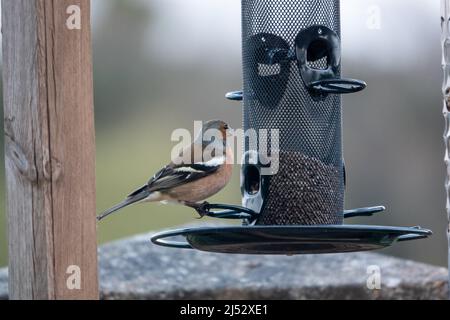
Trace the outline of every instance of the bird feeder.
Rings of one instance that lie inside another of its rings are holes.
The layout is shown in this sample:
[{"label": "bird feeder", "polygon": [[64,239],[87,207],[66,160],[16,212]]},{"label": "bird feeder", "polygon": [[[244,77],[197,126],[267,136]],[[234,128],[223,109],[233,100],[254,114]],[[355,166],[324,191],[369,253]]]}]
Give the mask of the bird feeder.
[{"label": "bird feeder", "polygon": [[[243,101],[243,117],[244,129],[258,133],[262,130],[278,130],[279,142],[277,150],[269,147],[268,154],[275,155],[278,160],[276,173],[264,174],[267,164],[258,144],[245,142],[246,152],[241,177],[243,207],[224,205],[210,205],[210,217],[243,220],[243,227],[194,228],[165,232],[155,235],[151,240],[156,244],[170,247],[189,248],[212,252],[254,254],[285,254],[328,253],[362,251],[384,248],[397,242],[425,238],[431,235],[431,231],[416,227],[412,228],[344,225],[344,219],[360,216],[370,216],[385,210],[383,206],[344,211],[345,175],[342,141],[342,114],[341,95],[355,93],[365,89],[366,85],[363,81],[345,77],[341,73],[340,0],[242,0],[243,77],[245,82],[243,90],[227,94],[228,100]],[[173,237],[183,237],[183,241],[173,241]]]}]

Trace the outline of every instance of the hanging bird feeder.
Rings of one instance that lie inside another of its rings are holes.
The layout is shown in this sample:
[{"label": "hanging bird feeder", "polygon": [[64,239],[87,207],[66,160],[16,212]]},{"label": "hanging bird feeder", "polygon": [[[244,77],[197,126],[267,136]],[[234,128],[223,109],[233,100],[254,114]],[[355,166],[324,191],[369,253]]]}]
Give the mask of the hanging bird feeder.
[{"label": "hanging bird feeder", "polygon": [[[209,205],[210,217],[226,219],[241,219],[244,226],[236,227],[192,228],[159,233],[151,239],[154,244],[177,248],[195,249],[211,252],[249,254],[280,254],[285,255],[348,252],[374,250],[390,246],[396,242],[420,239],[430,236],[432,231],[420,228],[344,225],[344,220],[355,217],[370,216],[385,210],[383,206],[344,211],[345,167],[343,158],[342,131],[341,95],[355,93],[364,89],[366,85],[364,81],[342,77],[341,72],[340,0],[242,0],[243,63],[244,77],[244,90],[227,94],[228,100],[243,101],[244,130],[279,129],[279,150],[268,150],[277,154],[279,160],[277,173],[273,175],[263,175],[264,162],[258,146],[246,142],[246,159],[242,167],[241,182],[244,207],[224,205]],[[256,154],[257,161],[246,161]]]}]

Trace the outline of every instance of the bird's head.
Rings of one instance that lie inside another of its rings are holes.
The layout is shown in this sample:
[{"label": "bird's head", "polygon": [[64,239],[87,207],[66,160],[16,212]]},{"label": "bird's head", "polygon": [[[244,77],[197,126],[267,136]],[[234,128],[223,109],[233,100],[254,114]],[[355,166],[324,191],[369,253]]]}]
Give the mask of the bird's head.
[{"label": "bird's head", "polygon": [[233,134],[232,128],[225,122],[220,120],[212,120],[205,122],[203,125],[203,132],[207,132],[209,130],[217,130],[221,133],[222,137],[223,142],[224,141]]}]

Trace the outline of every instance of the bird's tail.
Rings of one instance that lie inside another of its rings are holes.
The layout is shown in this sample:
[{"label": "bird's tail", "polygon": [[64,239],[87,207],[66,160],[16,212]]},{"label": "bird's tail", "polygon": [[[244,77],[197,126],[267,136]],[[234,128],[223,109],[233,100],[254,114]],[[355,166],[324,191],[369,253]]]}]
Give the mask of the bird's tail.
[{"label": "bird's tail", "polygon": [[151,193],[147,185],[143,187],[137,190],[130,195],[122,202],[104,212],[97,217],[97,220],[100,221],[105,218],[111,214],[120,210],[135,203],[139,202],[147,198]]}]

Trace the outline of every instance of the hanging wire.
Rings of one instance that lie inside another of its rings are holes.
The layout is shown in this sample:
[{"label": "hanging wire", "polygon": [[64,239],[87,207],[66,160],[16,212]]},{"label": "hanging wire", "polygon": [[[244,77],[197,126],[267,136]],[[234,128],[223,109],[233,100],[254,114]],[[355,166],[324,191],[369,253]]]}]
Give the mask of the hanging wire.
[{"label": "hanging wire", "polygon": [[[445,185],[447,198],[446,205],[448,220],[450,222],[450,0],[441,0],[441,20],[442,36],[441,40],[442,48],[442,65],[444,73],[444,78],[442,90],[444,98],[443,103],[443,113],[445,121],[444,144],[445,142],[445,162],[447,169],[446,180]],[[449,258],[450,260],[450,223],[448,229],[449,253]],[[449,275],[449,284],[450,282],[450,273]]]}]

